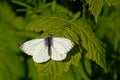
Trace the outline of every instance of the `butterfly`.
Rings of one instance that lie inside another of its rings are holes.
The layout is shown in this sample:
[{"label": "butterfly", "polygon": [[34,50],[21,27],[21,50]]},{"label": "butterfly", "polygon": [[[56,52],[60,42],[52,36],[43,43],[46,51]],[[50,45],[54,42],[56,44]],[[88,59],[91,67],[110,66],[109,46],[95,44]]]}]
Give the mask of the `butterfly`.
[{"label": "butterfly", "polygon": [[30,40],[24,43],[20,46],[20,49],[25,53],[32,56],[33,60],[37,63],[41,63],[46,62],[51,58],[53,60],[57,61],[61,61],[65,59],[67,55],[68,52],[73,48],[74,44],[72,41],[66,38],[60,37],[54,37],[50,35],[46,36],[48,37],[42,38],[38,38]]}]

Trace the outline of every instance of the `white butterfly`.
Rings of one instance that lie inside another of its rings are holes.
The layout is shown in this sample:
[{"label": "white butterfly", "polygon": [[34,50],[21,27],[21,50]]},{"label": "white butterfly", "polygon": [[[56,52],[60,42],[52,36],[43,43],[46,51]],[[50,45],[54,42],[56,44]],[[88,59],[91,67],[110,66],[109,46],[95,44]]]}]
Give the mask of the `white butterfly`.
[{"label": "white butterfly", "polygon": [[45,38],[40,38],[31,40],[24,43],[20,48],[21,50],[27,54],[32,56],[34,61],[37,63],[42,63],[48,61],[50,58],[56,61],[61,61],[65,59],[67,55],[68,51],[70,51],[74,45],[74,43],[68,39],[59,37],[53,37],[49,35]]}]

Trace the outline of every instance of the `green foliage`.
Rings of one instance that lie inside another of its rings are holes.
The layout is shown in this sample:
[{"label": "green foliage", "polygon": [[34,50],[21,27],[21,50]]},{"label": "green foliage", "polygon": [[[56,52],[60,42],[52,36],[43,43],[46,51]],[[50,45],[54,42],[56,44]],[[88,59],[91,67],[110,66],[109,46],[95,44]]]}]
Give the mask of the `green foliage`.
[{"label": "green foliage", "polygon": [[41,78],[40,78],[36,68],[34,64],[35,64],[32,59],[31,57],[30,60],[29,58],[27,62],[29,67],[28,72],[29,70],[28,77],[31,78],[33,80],[41,80]]},{"label": "green foliage", "polygon": [[89,4],[89,10],[91,11],[91,15],[92,13],[95,18],[96,23],[97,22],[98,16],[99,16],[101,11],[102,11],[103,5],[104,7],[105,2],[110,5],[115,5],[116,6],[120,5],[120,0],[104,0],[106,1],[102,0],[86,0],[87,4]]},{"label": "green foliage", "polygon": [[[120,25],[119,27],[120,23],[119,22],[120,18],[119,13],[120,13],[120,9],[119,8],[114,11],[115,12],[107,13],[103,13],[106,15],[101,16],[100,19],[99,19],[97,24],[95,25],[99,27],[97,28],[96,32],[97,30],[97,34],[102,40],[105,36],[110,42],[112,46],[113,45],[114,50],[120,52],[120,36],[119,38],[120,30]],[[109,9],[105,9],[108,10],[109,12]],[[108,16],[107,14],[108,14],[110,15]],[[101,35],[100,33],[101,31]]]},{"label": "green foliage", "polygon": [[118,6],[120,5],[120,0],[104,0],[108,3],[107,4],[111,5]]},{"label": "green foliage", "polygon": [[[41,16],[38,18],[32,21],[26,28],[28,30],[41,32],[40,31],[46,32],[45,33],[46,36],[49,32],[50,33],[53,35],[58,36],[62,36],[68,38],[69,38],[75,42],[77,44],[75,45],[80,45],[81,49],[83,47],[85,50],[86,51],[82,50],[84,51],[79,53],[81,54],[78,54],[74,52],[72,53],[77,55],[71,55],[76,58],[75,60],[71,60],[67,62],[55,62],[55,63],[51,61],[50,63],[50,61],[44,64],[37,64],[41,66],[37,67],[40,69],[38,70],[40,74],[41,77],[42,75],[41,76],[42,72],[45,78],[45,76],[50,76],[54,75],[55,76],[57,75],[56,70],[58,71],[59,76],[60,75],[62,71],[67,70],[68,70],[68,69],[70,65],[71,64],[67,64],[72,62],[71,61],[78,64],[80,56],[83,52],[83,55],[86,55],[86,57],[94,61],[99,65],[105,69],[106,71],[106,65],[105,60],[104,49],[101,44],[100,40],[96,37],[92,31],[92,30],[89,24],[85,23],[88,22],[83,19],[77,20],[75,20],[71,22],[72,18],[71,17],[71,21],[69,18],[65,13],[61,14],[61,12],[59,16],[57,13],[57,15],[50,17],[52,16]],[[50,75],[44,74],[48,72],[48,73]],[[46,69],[45,71],[46,65],[48,69]],[[51,65],[50,67],[51,64],[53,69],[51,69]],[[60,70],[59,72],[58,70],[59,68]],[[79,47],[78,50],[79,52]],[[53,79],[55,78],[50,78]],[[81,38],[81,42],[80,40]],[[78,60],[76,60],[77,58]],[[67,65],[67,69],[66,67]]]},{"label": "green foliage", "polygon": [[36,64],[39,75],[39,76],[41,79],[42,80],[44,79],[47,80],[49,79],[52,80],[59,78],[59,77],[63,71],[68,71],[69,68],[71,64],[73,64],[77,66],[80,58],[80,53],[76,53],[78,54],[74,54],[74,56],[71,56],[70,60],[65,61],[61,62],[56,62],[51,60],[46,63],[42,64]]},{"label": "green foliage", "polygon": [[[116,80],[120,78],[118,78],[119,70],[118,71],[119,65],[116,65],[120,59],[119,55],[120,51],[120,36],[119,38],[120,30],[119,24],[120,18],[119,16],[120,12],[120,0],[92,0],[80,1],[76,0],[72,1],[68,0],[69,1],[59,0],[51,0],[53,1],[47,0],[12,0],[12,1],[8,6],[7,2],[7,0],[3,1],[0,1],[0,35],[1,33],[0,40],[0,44],[2,45],[0,48],[0,80],[56,80],[89,80],[93,80],[94,77],[95,80],[108,79],[112,79]],[[51,60],[45,63],[39,64],[33,62],[32,58],[21,52],[20,53],[19,47],[22,43],[33,38],[40,37],[45,37],[49,34],[48,33],[54,36],[63,37],[67,38],[73,41],[75,44],[74,48],[69,52],[65,60],[59,62]],[[109,66],[109,72],[115,76],[108,77],[105,75],[110,75],[106,73],[108,69]],[[88,13],[90,9],[91,15],[92,13],[95,18],[95,23],[94,21],[89,13]],[[82,6],[78,5],[79,2]],[[103,46],[103,42],[105,46],[104,48]],[[11,10],[12,7],[14,11]],[[103,67],[104,71],[101,69]],[[77,9],[79,7],[81,9]],[[106,60],[107,58],[107,62],[106,64]],[[111,7],[107,6],[110,5]],[[74,6],[78,7],[76,8]],[[65,4],[68,3],[70,4]],[[99,14],[102,13],[101,15]],[[98,75],[95,74],[97,73]]]},{"label": "green foliage", "polygon": [[104,4],[104,1],[102,0],[86,0],[86,1],[89,5],[89,9],[95,18],[96,23],[97,21],[97,19],[101,11]]},{"label": "green foliage", "polygon": [[[63,72],[59,79],[57,80],[83,80],[81,79],[89,80],[91,73],[91,65],[89,60],[85,58],[84,60],[82,59],[79,63],[77,67],[72,65],[70,67],[68,71],[67,72]],[[87,70],[87,74],[86,72]],[[84,64],[85,64],[85,65],[84,66]]]},{"label": "green foliage", "polygon": [[86,57],[94,61],[99,65],[105,69],[106,72],[106,67],[105,54],[104,55],[105,51],[100,40],[96,37],[91,28],[89,24],[87,24],[83,19],[80,24],[80,21],[76,23],[77,25],[76,26],[78,31],[79,29],[79,32],[77,31],[78,32],[80,37],[82,41],[81,43],[83,48],[85,48],[85,51],[83,52],[84,54],[82,55],[86,55]]},{"label": "green foliage", "polygon": [[[1,13],[0,24],[0,35],[1,33],[0,40],[0,46],[1,44],[0,51],[0,80],[18,80],[23,77],[24,77],[24,68],[22,63],[23,59],[20,55],[16,54],[17,52],[18,54],[19,50],[18,48],[21,41],[19,37],[16,34],[15,36],[16,31],[12,26],[10,23],[11,20],[13,19],[14,15],[9,7],[7,3],[3,3],[0,8]],[[12,15],[8,18],[7,18],[10,13]]]},{"label": "green foliage", "polygon": [[120,33],[120,15],[119,17],[120,11],[120,6],[116,8],[116,7],[109,8],[108,4],[107,6],[106,4],[105,7],[103,9],[103,15],[100,16],[98,20],[98,23],[93,25],[98,27],[95,27],[95,30],[98,37],[102,40],[103,40],[104,43],[106,47],[106,54],[107,66],[109,70],[109,73],[112,73],[110,74],[115,76],[109,78],[113,78],[113,80],[115,80],[119,78],[118,74],[120,70],[119,71],[120,64],[119,66],[120,56],[120,37],[118,36]]}]

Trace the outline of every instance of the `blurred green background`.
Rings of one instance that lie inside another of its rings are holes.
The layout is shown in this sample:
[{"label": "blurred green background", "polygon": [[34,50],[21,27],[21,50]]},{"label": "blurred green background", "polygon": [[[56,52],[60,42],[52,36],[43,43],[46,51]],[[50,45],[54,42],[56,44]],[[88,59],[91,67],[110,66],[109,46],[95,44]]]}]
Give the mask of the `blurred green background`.
[{"label": "blurred green background", "polygon": [[[0,0],[0,80],[43,80],[43,79],[39,77],[35,64],[31,58],[31,57],[25,54],[21,51],[19,49],[20,45],[26,41],[35,38],[41,34],[40,32],[28,31],[24,28],[29,21],[39,15],[40,15],[39,11],[36,10],[37,6],[47,4],[46,7],[51,2],[56,0],[7,0]],[[63,72],[61,76],[57,79],[60,80],[120,80],[120,6],[109,6],[105,4],[98,18],[97,23],[95,22],[93,17],[90,13],[88,9],[88,5],[86,5],[86,18],[90,23],[94,31],[94,32],[100,40],[104,43],[106,52],[106,58],[108,71],[107,73],[95,63],[87,59],[84,60],[84,63],[81,59],[78,67],[71,65],[69,70],[67,72]],[[64,7],[68,9],[73,13],[77,13],[75,12],[80,11],[82,12],[83,8],[83,2],[84,0],[57,0],[57,3]],[[49,13],[50,9],[45,9],[42,11],[42,15]],[[33,11],[29,9],[33,7],[34,7]],[[39,2],[41,3],[37,4],[37,1]]]}]

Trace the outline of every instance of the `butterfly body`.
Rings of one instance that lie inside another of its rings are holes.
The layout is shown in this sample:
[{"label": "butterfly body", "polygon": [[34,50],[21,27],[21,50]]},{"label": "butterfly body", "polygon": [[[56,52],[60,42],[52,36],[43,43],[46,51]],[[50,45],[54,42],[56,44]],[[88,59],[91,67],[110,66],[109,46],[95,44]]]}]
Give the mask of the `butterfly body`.
[{"label": "butterfly body", "polygon": [[26,42],[20,47],[21,50],[27,54],[32,56],[34,61],[37,63],[42,63],[48,61],[50,58],[56,61],[61,61],[65,59],[67,55],[68,51],[70,51],[74,45],[74,43],[68,39],[59,37],[54,37],[50,35],[49,35],[45,38],[43,38],[33,39]]},{"label": "butterfly body", "polygon": [[53,36],[49,35],[45,38],[45,44],[47,48],[48,46],[48,53],[50,57],[51,55],[51,48],[53,40],[52,42],[52,37]]}]

